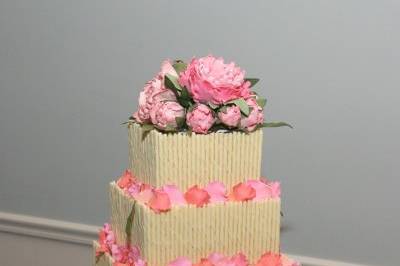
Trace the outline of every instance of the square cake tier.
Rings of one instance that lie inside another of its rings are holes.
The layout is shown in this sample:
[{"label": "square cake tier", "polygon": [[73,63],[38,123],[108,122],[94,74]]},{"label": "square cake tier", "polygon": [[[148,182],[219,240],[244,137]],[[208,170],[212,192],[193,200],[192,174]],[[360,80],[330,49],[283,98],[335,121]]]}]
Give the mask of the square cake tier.
[{"label": "square cake tier", "polygon": [[251,133],[236,132],[222,133],[212,133],[205,135],[182,133],[164,133],[154,130],[146,133],[138,123],[129,123],[128,127],[129,133],[129,147],[130,168],[139,180],[157,187],[170,183],[176,184],[181,189],[185,190],[192,184],[204,185],[217,179],[228,186],[234,185],[247,179],[255,179],[260,177],[262,148],[262,129]]},{"label": "square cake tier", "polygon": [[193,205],[175,206],[168,212],[156,213],[147,206],[130,197],[113,182],[110,186],[111,210],[111,227],[115,234],[117,243],[123,245],[127,243],[138,246],[142,253],[143,258],[151,265],[166,265],[173,259],[184,255],[195,262],[213,252],[217,252],[229,255],[233,255],[242,252],[248,255],[249,260],[253,261],[267,251],[279,253],[280,221],[280,198],[260,201],[232,202],[208,204],[202,207],[197,207]]}]

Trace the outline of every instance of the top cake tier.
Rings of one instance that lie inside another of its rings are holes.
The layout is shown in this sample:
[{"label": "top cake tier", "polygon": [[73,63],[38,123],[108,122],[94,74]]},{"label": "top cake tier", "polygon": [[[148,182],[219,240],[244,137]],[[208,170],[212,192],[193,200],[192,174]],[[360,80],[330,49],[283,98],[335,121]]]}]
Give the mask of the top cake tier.
[{"label": "top cake tier", "polygon": [[204,186],[213,181],[219,181],[230,187],[246,180],[260,178],[261,170],[262,142],[263,130],[257,130],[251,133],[245,133],[236,131],[227,133],[212,133],[204,135],[181,133],[164,133],[154,130],[147,132],[143,130],[142,126],[136,123],[128,123],[129,137],[129,156],[130,168],[139,180],[157,187],[169,184],[173,184],[184,190],[194,185]]}]

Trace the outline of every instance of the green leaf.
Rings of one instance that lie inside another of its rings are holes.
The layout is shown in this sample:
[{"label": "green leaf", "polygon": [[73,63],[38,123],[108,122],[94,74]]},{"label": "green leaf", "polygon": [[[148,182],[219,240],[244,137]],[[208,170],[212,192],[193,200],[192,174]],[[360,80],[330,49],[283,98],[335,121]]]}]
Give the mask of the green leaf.
[{"label": "green leaf", "polygon": [[187,66],[188,65],[181,60],[176,60],[173,65],[172,65],[175,70],[178,74],[178,75],[182,72],[186,70]]},{"label": "green leaf", "polygon": [[149,131],[153,129],[154,129],[154,125],[152,124],[142,124],[141,128],[142,128],[143,131]]},{"label": "green leaf", "polygon": [[215,110],[219,108],[219,105],[214,104],[210,102],[209,101],[208,105],[211,109]]},{"label": "green leaf", "polygon": [[232,103],[239,107],[242,113],[246,116],[248,116],[250,114],[250,110],[249,106],[246,101],[242,98],[238,98],[240,99],[233,100],[227,103]]},{"label": "green leaf", "polygon": [[144,140],[148,134],[149,134],[151,130],[155,128],[153,124],[142,124],[141,127],[143,131],[142,136],[142,140]]},{"label": "green leaf", "polygon": [[183,87],[181,93],[180,97],[184,99],[188,99],[188,100],[190,99],[190,95],[186,87]]},{"label": "green leaf", "polygon": [[289,124],[284,122],[266,122],[268,123],[264,123],[259,126],[262,127],[280,127],[285,126],[289,127],[293,129],[293,128],[294,127]]},{"label": "green leaf", "polygon": [[256,101],[259,107],[260,106],[262,108],[264,108],[266,104],[267,100],[264,98],[257,98]]},{"label": "green leaf", "polygon": [[175,120],[178,128],[180,128],[184,126],[185,124],[185,118],[183,117],[176,117]]},{"label": "green leaf", "polygon": [[250,87],[253,87],[257,82],[258,84],[259,79],[257,78],[246,78],[243,80],[248,81],[251,83]]},{"label": "green leaf", "polygon": [[125,232],[127,237],[128,243],[129,244],[130,244],[131,234],[132,233],[133,219],[135,215],[135,211],[136,201],[134,201],[130,214],[129,214],[125,228]]},{"label": "green leaf", "polygon": [[228,108],[229,107],[225,105],[223,106],[219,109],[219,112],[223,112],[226,113],[226,111]]},{"label": "green leaf", "polygon": [[179,83],[176,77],[169,74],[166,74],[165,77],[164,85],[168,88],[172,90],[177,93],[181,92],[182,90],[182,88]]}]

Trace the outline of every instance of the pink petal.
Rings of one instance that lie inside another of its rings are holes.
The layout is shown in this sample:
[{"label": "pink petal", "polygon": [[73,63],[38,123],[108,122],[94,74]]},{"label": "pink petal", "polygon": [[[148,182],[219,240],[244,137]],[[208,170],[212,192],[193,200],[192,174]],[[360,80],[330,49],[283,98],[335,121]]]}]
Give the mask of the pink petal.
[{"label": "pink petal", "polygon": [[219,263],[221,260],[225,259],[225,256],[219,253],[213,253],[208,256],[208,260],[213,264],[215,265]]},{"label": "pink petal", "polygon": [[205,188],[205,189],[208,193],[210,196],[210,202],[224,202],[227,200],[226,195],[226,189],[225,185],[222,182],[216,181],[208,184]]},{"label": "pink petal", "polygon": [[157,212],[164,212],[170,210],[171,206],[171,202],[169,197],[167,193],[163,192],[164,191],[155,190],[152,197],[149,201],[148,204],[151,209]]},{"label": "pink petal", "polygon": [[173,261],[168,264],[168,266],[192,266],[192,263],[188,258],[184,257],[180,257]]},{"label": "pink petal", "polygon": [[281,191],[280,182],[275,181],[273,182],[269,182],[268,185],[270,189],[271,197],[274,198],[279,198],[281,194]]},{"label": "pink petal", "polygon": [[167,193],[170,199],[172,204],[175,205],[179,206],[186,205],[186,202],[183,194],[176,185],[166,185],[162,187],[162,190],[166,193]]},{"label": "pink petal", "polygon": [[260,201],[271,197],[270,189],[267,184],[263,182],[260,180],[250,180],[246,182],[249,185],[256,191],[256,195],[254,199],[252,200],[256,201]]},{"label": "pink petal", "polygon": [[146,189],[142,191],[134,197],[137,201],[142,202],[140,203],[148,204],[150,200],[153,196],[153,191],[150,189]]}]

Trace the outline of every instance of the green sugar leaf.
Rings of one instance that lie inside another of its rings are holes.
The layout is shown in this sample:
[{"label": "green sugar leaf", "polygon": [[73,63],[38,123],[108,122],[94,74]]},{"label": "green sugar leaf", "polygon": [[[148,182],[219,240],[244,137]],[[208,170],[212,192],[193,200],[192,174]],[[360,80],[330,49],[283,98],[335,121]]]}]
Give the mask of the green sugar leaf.
[{"label": "green sugar leaf", "polygon": [[168,88],[170,89],[179,95],[179,94],[182,90],[182,88],[179,83],[176,77],[169,74],[166,74],[165,77],[164,85]]},{"label": "green sugar leaf", "polygon": [[246,101],[242,98],[238,98],[240,99],[233,100],[227,103],[232,103],[239,107],[242,113],[246,116],[248,116],[250,112],[250,110],[249,106]]},{"label": "green sugar leaf", "polygon": [[293,129],[293,128],[294,127],[289,124],[285,122],[266,122],[268,123],[264,123],[259,126],[262,127],[282,127],[284,126],[289,127]]},{"label": "green sugar leaf", "polygon": [[266,104],[267,100],[264,98],[257,98],[256,101],[259,107],[260,106],[262,108],[264,108]]},{"label": "green sugar leaf", "polygon": [[173,65],[172,65],[175,70],[178,74],[178,75],[182,72],[186,70],[187,66],[187,64],[181,60],[176,60]]},{"label": "green sugar leaf", "polygon": [[135,215],[136,200],[133,204],[131,211],[128,217],[125,229],[126,236],[128,241],[128,244],[130,244],[131,234],[132,233],[133,219]]},{"label": "green sugar leaf", "polygon": [[178,129],[179,128],[181,128],[185,125],[185,121],[186,121],[184,117],[176,117],[175,120],[177,124]]},{"label": "green sugar leaf", "polygon": [[252,87],[257,83],[258,83],[260,79],[256,78],[246,78],[243,80],[248,81],[251,83],[250,87]]}]

